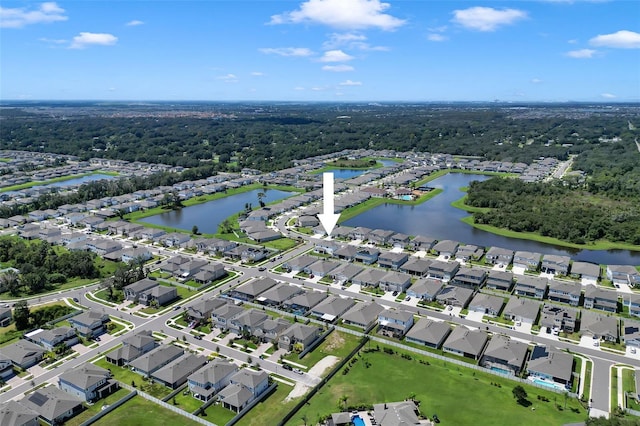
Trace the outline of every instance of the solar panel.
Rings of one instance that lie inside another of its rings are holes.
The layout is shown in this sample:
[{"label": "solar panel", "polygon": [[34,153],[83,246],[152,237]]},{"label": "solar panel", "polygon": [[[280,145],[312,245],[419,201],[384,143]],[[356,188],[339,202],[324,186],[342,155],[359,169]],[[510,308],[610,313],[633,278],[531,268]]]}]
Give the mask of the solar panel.
[{"label": "solar panel", "polygon": [[28,400],[40,407],[46,403],[48,399],[47,396],[44,395],[37,391],[32,394],[31,395]]}]

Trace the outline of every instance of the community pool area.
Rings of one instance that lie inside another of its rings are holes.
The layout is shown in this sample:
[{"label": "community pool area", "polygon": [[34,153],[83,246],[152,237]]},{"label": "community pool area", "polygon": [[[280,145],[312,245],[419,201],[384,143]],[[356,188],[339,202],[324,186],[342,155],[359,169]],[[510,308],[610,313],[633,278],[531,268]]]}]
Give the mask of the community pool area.
[{"label": "community pool area", "polygon": [[352,417],[352,423],[356,426],[365,426],[365,422],[364,421],[360,416],[357,415]]}]

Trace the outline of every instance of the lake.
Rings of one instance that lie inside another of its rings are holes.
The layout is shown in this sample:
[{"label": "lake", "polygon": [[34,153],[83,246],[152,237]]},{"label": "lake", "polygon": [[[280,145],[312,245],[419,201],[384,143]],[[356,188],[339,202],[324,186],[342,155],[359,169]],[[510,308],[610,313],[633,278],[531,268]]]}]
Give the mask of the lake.
[{"label": "lake", "polygon": [[177,210],[173,210],[145,218],[141,221],[152,224],[166,226],[190,231],[194,225],[198,227],[199,232],[212,234],[217,233],[219,224],[229,217],[244,210],[245,204],[250,203],[255,207],[259,205],[258,198],[258,193],[263,192],[266,196],[263,201],[266,203],[271,203],[294,195],[297,193],[270,189],[257,189],[242,193],[196,205],[187,207]]},{"label": "lake", "polygon": [[514,250],[524,250],[546,254],[569,255],[574,260],[586,261],[601,264],[619,264],[640,265],[640,252],[625,250],[581,250],[562,247],[529,240],[509,238],[477,229],[459,220],[470,214],[465,211],[452,207],[450,203],[463,197],[464,193],[458,188],[468,186],[472,180],[486,180],[490,176],[455,173],[451,173],[427,183],[430,187],[439,188],[444,191],[427,202],[415,206],[388,204],[378,206],[342,223],[345,226],[387,229],[409,235],[420,235],[433,237],[439,240],[449,239],[464,243],[487,247],[497,246]]},{"label": "lake", "polygon": [[[332,172],[334,175],[334,179],[349,179],[360,175],[375,169],[329,169],[324,172]],[[396,162],[389,160],[376,160],[385,167],[391,165],[398,164]]]},{"label": "lake", "polygon": [[99,180],[113,179],[115,176],[103,174],[93,174],[56,182],[44,185],[37,185],[40,187],[67,187],[82,184]]}]

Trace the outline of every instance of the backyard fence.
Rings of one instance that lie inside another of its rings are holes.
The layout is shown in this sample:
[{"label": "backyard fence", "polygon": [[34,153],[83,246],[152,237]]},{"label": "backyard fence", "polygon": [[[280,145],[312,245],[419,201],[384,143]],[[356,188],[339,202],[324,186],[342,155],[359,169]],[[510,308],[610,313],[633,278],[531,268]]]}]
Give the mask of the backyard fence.
[{"label": "backyard fence", "polygon": [[104,416],[117,408],[123,404],[128,401],[136,395],[138,391],[134,390],[122,398],[116,402],[103,409],[87,420],[83,422],[80,426],[88,426],[92,424],[97,421]]}]

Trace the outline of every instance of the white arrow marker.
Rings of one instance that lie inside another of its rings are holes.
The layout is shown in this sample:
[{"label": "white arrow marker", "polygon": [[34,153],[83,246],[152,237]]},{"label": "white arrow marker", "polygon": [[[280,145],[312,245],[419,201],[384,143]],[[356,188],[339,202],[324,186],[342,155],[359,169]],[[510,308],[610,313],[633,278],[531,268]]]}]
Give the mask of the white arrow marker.
[{"label": "white arrow marker", "polygon": [[330,236],[332,231],[337,223],[337,222],[341,214],[334,214],[334,175],[330,172],[325,172],[323,175],[323,213],[317,215],[327,235]]}]

